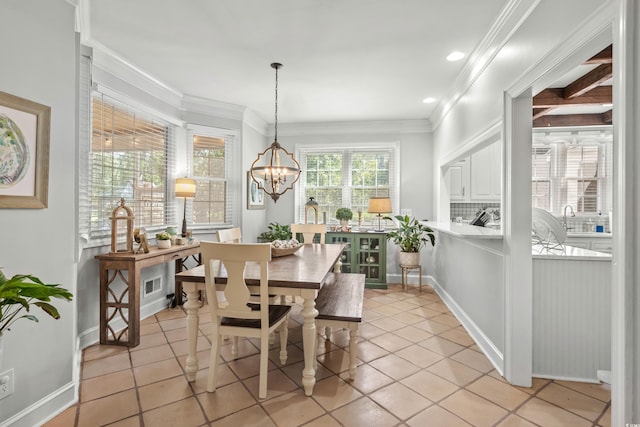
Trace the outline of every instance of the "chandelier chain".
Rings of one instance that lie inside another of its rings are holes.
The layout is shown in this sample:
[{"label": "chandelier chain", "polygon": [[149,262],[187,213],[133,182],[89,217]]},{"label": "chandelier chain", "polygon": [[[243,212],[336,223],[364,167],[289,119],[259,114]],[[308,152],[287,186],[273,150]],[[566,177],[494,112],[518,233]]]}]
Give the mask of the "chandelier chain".
[{"label": "chandelier chain", "polygon": [[274,139],[277,143],[277,136],[278,114],[278,71],[279,67],[275,67],[275,114],[274,135]]}]

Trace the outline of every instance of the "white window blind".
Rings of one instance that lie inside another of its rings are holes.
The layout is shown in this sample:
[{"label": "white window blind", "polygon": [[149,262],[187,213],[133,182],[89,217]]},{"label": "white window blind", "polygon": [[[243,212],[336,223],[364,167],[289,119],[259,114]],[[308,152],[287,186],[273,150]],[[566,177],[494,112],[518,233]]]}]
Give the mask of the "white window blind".
[{"label": "white window blind", "polygon": [[227,130],[191,125],[188,129],[188,138],[191,143],[191,167],[192,177],[196,182],[196,195],[192,202],[192,209],[187,213],[188,223],[195,225],[219,225],[230,226],[237,222],[239,200],[238,195],[239,191],[233,191],[234,188],[241,188],[241,182],[233,178],[240,174],[240,170],[235,163],[236,137],[235,133]]},{"label": "white window blind", "polygon": [[610,131],[585,130],[583,131],[534,133],[532,152],[532,205],[552,212],[557,215],[562,215],[564,206],[570,204],[577,213],[592,215],[607,212],[611,209],[612,136]]},{"label": "white window blind", "polygon": [[173,205],[168,204],[169,188],[167,184],[170,173],[175,168],[175,134],[173,126],[149,114],[132,107],[123,102],[99,92],[94,91],[87,99],[87,105],[82,107],[88,118],[80,120],[90,131],[90,135],[83,135],[81,142],[80,219],[80,233],[88,239],[101,238],[110,234],[110,215],[122,197],[133,212],[135,227],[161,228],[174,221]]},{"label": "white window blind", "polygon": [[371,224],[376,215],[367,213],[369,197],[390,197],[395,213],[399,209],[398,148],[396,144],[382,144],[367,146],[331,147],[303,146],[297,147],[297,154],[302,170],[299,184],[296,189],[296,222],[301,222],[304,218],[304,206],[311,196],[319,205],[319,211],[327,213],[327,223],[336,224],[335,213],[339,207],[349,207],[354,213],[353,222],[358,220],[357,213],[361,211],[363,224]]}]

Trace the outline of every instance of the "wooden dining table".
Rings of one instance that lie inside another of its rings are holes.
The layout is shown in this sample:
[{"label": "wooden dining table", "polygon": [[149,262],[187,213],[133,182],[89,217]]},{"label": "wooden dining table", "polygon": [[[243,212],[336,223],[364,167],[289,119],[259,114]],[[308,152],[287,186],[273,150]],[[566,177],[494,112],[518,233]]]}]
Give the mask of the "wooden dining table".
[{"label": "wooden dining table", "polygon": [[[315,300],[328,275],[334,268],[344,248],[343,244],[304,244],[298,251],[290,255],[272,258],[269,264],[269,292],[274,295],[299,296],[303,301],[302,316],[304,321],[302,328],[303,338],[304,368],[302,374],[302,382],[306,396],[311,396],[316,381],[314,364],[316,331],[315,318],[318,314],[315,305]],[[192,382],[195,380],[198,364],[196,352],[199,323],[198,311],[201,305],[198,297],[200,291],[205,290],[204,265],[178,273],[175,276],[176,283],[181,283],[186,295],[186,301],[183,306],[186,312],[186,321],[188,350],[185,369],[188,381]],[[248,263],[245,270],[245,279],[252,292],[259,292],[259,266],[255,263]],[[217,291],[223,291],[227,279],[222,275],[215,278]]]}]

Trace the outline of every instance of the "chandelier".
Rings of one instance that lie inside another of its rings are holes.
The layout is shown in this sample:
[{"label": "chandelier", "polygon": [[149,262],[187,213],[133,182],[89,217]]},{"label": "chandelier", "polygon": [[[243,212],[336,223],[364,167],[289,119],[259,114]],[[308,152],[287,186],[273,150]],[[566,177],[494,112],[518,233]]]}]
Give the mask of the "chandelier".
[{"label": "chandelier", "polygon": [[278,71],[283,65],[279,63],[272,63],[271,67],[275,69],[275,115],[274,142],[263,152],[259,153],[257,158],[252,164],[250,170],[251,178],[257,183],[258,187],[271,197],[275,203],[283,193],[291,189],[300,176],[300,166],[292,154],[279,144],[277,138],[277,130],[278,120],[277,116],[278,102]]}]

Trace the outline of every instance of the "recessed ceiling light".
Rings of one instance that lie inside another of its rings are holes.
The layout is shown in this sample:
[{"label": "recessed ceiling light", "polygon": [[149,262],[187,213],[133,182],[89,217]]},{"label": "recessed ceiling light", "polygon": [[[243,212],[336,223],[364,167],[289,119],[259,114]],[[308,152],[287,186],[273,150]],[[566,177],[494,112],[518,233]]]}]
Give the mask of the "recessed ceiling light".
[{"label": "recessed ceiling light", "polygon": [[422,102],[426,104],[433,103],[437,100],[436,99],[432,97],[424,98]]},{"label": "recessed ceiling light", "polygon": [[462,59],[465,55],[464,53],[456,51],[452,52],[445,58],[449,61],[457,61]]}]

